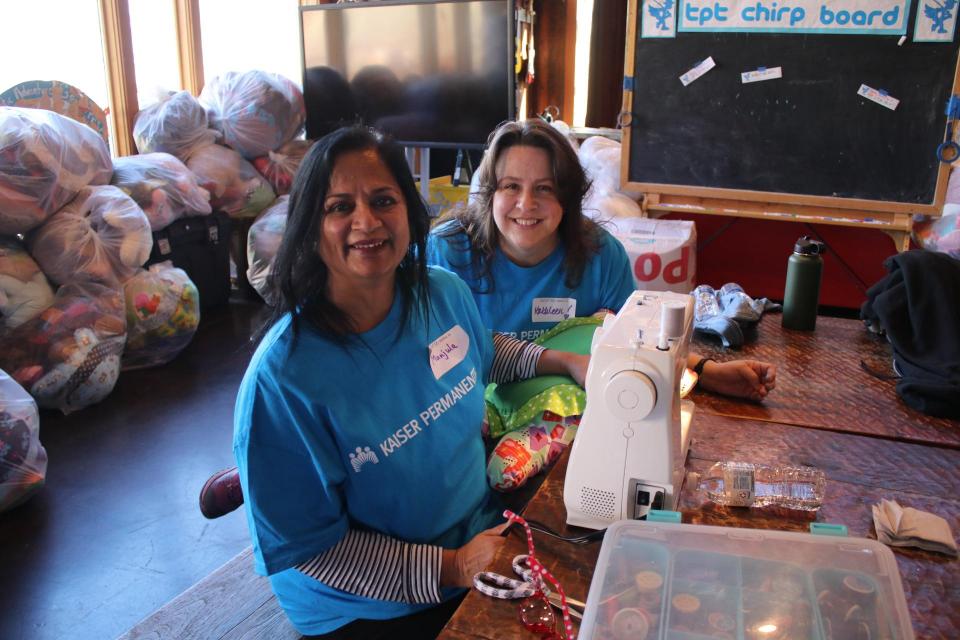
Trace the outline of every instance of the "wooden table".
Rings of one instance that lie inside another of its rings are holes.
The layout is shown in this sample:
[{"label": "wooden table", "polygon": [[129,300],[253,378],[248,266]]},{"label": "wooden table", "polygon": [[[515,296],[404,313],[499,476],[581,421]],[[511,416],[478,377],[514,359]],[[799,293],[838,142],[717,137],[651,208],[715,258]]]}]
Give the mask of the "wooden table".
[{"label": "wooden table", "polygon": [[849,433],[857,433],[901,441],[960,448],[960,421],[935,418],[909,408],[895,393],[895,381],[879,379],[861,368],[861,361],[876,372],[891,374],[891,347],[886,341],[867,332],[860,320],[820,317],[814,332],[795,331],[782,328],[779,314],[767,314],[748,336],[746,344],[739,351],[723,350],[718,343],[698,336],[690,349],[719,360],[747,358],[769,361],[778,366],[776,390],[760,405],[708,394],[697,394],[698,411]]},{"label": "wooden table", "polygon": [[[930,418],[906,408],[895,395],[891,385],[860,376],[860,357],[882,361],[885,346],[862,334],[856,321],[821,318],[813,335],[782,331],[775,315],[761,323],[759,339],[737,356],[764,358],[780,365],[777,388],[763,405],[750,405],[698,393],[687,471],[700,473],[719,460],[746,459],[757,462],[816,466],[826,473],[828,480],[825,500],[816,520],[847,525],[850,536],[874,538],[871,506],[886,498],[945,517],[955,534],[960,530],[960,424]],[[917,638],[960,639],[960,560],[914,549],[893,548]],[[472,590],[445,629],[441,638],[534,638],[517,621],[517,602],[492,599]],[[678,505],[685,523],[806,532],[810,522],[772,517],[754,510],[721,508],[706,502],[688,476]],[[535,533],[537,555],[564,586],[570,596],[585,601],[600,545],[574,545]],[[526,518],[538,520],[566,536],[585,532],[566,526],[562,494],[569,451],[553,467],[525,510]],[[512,557],[526,552],[525,540],[512,534],[490,568],[510,575]],[[869,388],[861,394],[851,390],[861,382]]]}]

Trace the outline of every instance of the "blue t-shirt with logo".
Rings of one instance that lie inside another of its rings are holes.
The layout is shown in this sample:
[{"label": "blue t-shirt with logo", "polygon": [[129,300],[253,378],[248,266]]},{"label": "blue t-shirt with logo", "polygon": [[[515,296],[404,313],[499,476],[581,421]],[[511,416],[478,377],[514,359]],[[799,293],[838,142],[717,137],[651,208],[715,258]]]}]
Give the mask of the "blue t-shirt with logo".
[{"label": "blue t-shirt with logo", "polygon": [[579,285],[574,288],[566,287],[563,266],[565,251],[562,243],[543,261],[531,267],[516,265],[497,247],[491,262],[490,277],[479,279],[473,260],[474,256],[467,235],[462,231],[449,236],[443,235],[460,224],[452,221],[435,229],[428,238],[427,257],[429,264],[440,266],[457,274],[469,285],[483,320],[492,330],[509,334],[523,340],[532,340],[567,317],[591,315],[604,308],[617,312],[635,289],[629,259],[622,244],[601,228],[600,233],[599,252],[588,260]]},{"label": "blue t-shirt with logo", "polygon": [[258,346],[242,382],[235,409],[234,453],[238,461],[257,572],[269,575],[276,597],[297,630],[304,634],[324,634],[358,618],[385,619],[409,614],[429,606],[369,599],[334,589],[291,568],[339,543],[349,527],[373,530],[404,541],[458,548],[481,531],[502,521],[486,482],[484,449],[480,429],[484,412],[483,389],[493,356],[492,334],[483,325],[467,286],[451,273],[429,269],[431,304],[429,324],[416,311],[400,336],[401,297],[398,293],[386,320],[358,337],[363,341],[340,346],[303,323],[293,351],[289,351],[293,335],[289,315],[272,327]]}]

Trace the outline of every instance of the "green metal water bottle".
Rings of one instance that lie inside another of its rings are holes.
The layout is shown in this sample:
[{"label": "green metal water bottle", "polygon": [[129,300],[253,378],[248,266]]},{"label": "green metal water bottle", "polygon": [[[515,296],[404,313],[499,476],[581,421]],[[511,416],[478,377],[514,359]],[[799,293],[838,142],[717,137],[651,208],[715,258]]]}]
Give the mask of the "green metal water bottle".
[{"label": "green metal water bottle", "polygon": [[823,265],[822,254],[825,249],[824,243],[805,236],[797,241],[788,262],[783,306],[782,323],[783,328],[811,331],[815,329]]}]

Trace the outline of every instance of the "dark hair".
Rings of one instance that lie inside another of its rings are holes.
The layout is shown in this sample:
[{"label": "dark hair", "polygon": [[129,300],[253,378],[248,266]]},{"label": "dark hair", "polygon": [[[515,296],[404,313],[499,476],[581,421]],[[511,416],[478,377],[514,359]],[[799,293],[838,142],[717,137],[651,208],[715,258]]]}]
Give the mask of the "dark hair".
[{"label": "dark hair", "polygon": [[558,130],[537,117],[520,122],[509,121],[501,124],[489,135],[487,151],[479,167],[479,189],[475,194],[475,202],[448,212],[441,220],[456,220],[440,233],[448,243],[462,230],[466,233],[473,256],[471,287],[476,289],[479,282],[487,279],[489,286],[488,291],[493,289],[490,264],[499,240],[499,233],[493,217],[493,201],[497,186],[496,166],[499,160],[508,149],[515,146],[525,146],[543,149],[549,156],[557,191],[557,196],[563,212],[557,232],[566,251],[563,266],[566,286],[572,289],[579,285],[587,262],[599,249],[599,229],[593,221],[583,215],[582,202],[590,187],[590,183],[572,146]]},{"label": "dark hair", "polygon": [[428,281],[425,248],[429,225],[428,210],[417,189],[402,150],[382,133],[365,127],[352,126],[338,129],[317,141],[301,162],[290,192],[288,214],[284,235],[273,264],[270,276],[270,287],[276,294],[276,304],[260,335],[287,313],[291,314],[295,342],[300,330],[299,321],[304,320],[322,333],[342,343],[347,342],[354,331],[349,318],[327,295],[328,269],[320,257],[317,247],[322,221],[326,214],[323,206],[337,159],[343,154],[354,151],[375,150],[395,179],[405,200],[411,243],[397,270],[397,286],[403,305],[400,327],[404,327],[413,312],[420,311],[426,320],[429,310]]}]

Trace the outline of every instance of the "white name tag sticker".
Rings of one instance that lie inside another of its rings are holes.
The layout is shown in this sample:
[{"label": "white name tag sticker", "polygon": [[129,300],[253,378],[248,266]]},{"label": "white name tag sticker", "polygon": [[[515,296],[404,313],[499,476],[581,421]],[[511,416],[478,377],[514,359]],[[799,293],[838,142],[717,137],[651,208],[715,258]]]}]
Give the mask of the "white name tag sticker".
[{"label": "white name tag sticker", "polygon": [[758,69],[741,73],[742,84],[744,84],[769,80],[782,78],[782,67],[776,67],[770,68],[760,67]]},{"label": "white name tag sticker", "polygon": [[862,84],[857,93],[861,96],[866,98],[891,110],[895,110],[899,103],[899,100],[887,94],[886,92],[872,88]]},{"label": "white name tag sticker", "polygon": [[458,364],[464,360],[470,345],[470,338],[459,325],[456,325],[434,341],[429,346],[429,355],[431,368],[435,378],[439,379]]},{"label": "white name tag sticker", "polygon": [[684,86],[687,86],[715,67],[716,63],[711,56],[699,63],[680,77],[680,80]]},{"label": "white name tag sticker", "polygon": [[532,302],[532,322],[557,322],[576,316],[576,299],[568,298],[535,298]]}]

